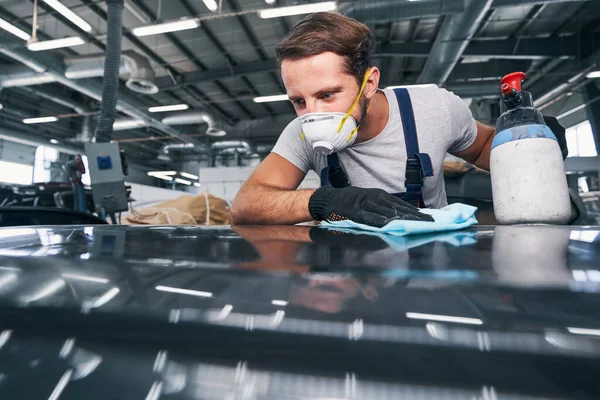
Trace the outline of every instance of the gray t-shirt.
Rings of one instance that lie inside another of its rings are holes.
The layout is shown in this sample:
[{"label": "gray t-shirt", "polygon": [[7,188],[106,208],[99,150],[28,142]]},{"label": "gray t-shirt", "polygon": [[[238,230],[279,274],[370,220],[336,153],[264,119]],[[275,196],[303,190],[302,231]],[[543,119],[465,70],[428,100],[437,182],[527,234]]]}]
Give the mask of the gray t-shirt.
[{"label": "gray t-shirt", "polygon": [[[432,162],[434,176],[424,178],[423,198],[427,206],[433,208],[443,208],[447,203],[442,166],[447,152],[454,153],[467,149],[475,140],[477,132],[476,123],[468,107],[459,97],[448,91],[432,85],[427,87],[408,87],[413,107],[420,152],[428,153]],[[338,153],[340,163],[345,171],[352,186],[367,188],[380,188],[392,193],[405,192],[405,170],[407,157],[401,117],[396,97],[392,89],[383,89],[389,104],[389,119],[383,131],[373,139],[352,146]],[[326,156],[313,151],[311,144],[301,138],[301,125],[297,117],[285,128],[272,151],[285,158],[305,173],[312,169],[319,174],[322,169],[327,166]]]}]

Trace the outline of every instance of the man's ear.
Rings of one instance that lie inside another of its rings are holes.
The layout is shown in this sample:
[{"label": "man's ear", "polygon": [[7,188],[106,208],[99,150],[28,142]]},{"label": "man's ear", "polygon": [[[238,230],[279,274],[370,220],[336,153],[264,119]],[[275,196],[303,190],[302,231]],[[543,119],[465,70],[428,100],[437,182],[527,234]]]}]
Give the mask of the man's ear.
[{"label": "man's ear", "polygon": [[370,75],[365,86],[364,93],[367,99],[371,99],[377,92],[379,84],[380,76],[380,70],[376,67],[371,67],[370,71]]}]

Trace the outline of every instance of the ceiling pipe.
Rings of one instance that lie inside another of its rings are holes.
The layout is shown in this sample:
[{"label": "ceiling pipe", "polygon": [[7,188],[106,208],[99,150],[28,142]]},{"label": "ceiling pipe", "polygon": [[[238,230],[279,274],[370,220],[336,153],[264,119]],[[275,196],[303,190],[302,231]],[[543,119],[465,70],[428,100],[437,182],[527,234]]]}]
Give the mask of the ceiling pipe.
[{"label": "ceiling pipe", "polygon": [[44,91],[39,89],[40,88],[35,89],[25,86],[17,88],[20,90],[26,92],[31,96],[35,96],[51,101],[55,103],[71,109],[80,114],[86,114],[93,111],[92,110],[64,96],[54,93]]},{"label": "ceiling pipe", "polygon": [[[17,49],[13,48],[0,48],[0,53],[14,60],[22,63],[28,67],[39,73],[44,72],[53,76],[57,82],[73,90],[77,91],[98,101],[101,101],[102,84],[92,80],[78,81],[69,79],[64,76],[64,65],[59,61],[49,55],[41,54],[44,52],[31,52],[21,48]],[[121,94],[117,105],[117,109],[127,115],[135,119],[144,121],[144,123],[181,141],[186,142],[192,142],[187,138],[180,136],[180,132],[173,128],[164,124],[159,120],[148,114],[144,111],[147,107],[136,99],[126,94]],[[7,34],[0,30],[0,41],[7,40]]]},{"label": "ceiling pipe", "polygon": [[493,0],[465,0],[465,11],[459,14],[455,14],[445,18],[439,33],[433,44],[430,54],[417,81],[418,84],[429,83],[433,83],[442,86],[460,59],[470,41],[477,31],[483,18],[492,6]]},{"label": "ceiling pipe", "polygon": [[[125,85],[134,92],[145,94],[155,94],[160,90],[155,83],[155,73],[148,59],[132,50],[121,52],[119,73],[123,79],[127,79]],[[0,87],[22,87],[57,82],[56,76],[43,70],[37,71],[21,66],[10,66],[0,69]],[[64,58],[64,76],[72,80],[100,77],[104,74],[105,54],[100,54]]]},{"label": "ceiling pipe", "polygon": [[354,2],[346,7],[341,9],[340,12],[345,15],[356,19],[364,23],[373,22],[380,22],[406,20],[418,18],[436,17],[453,14],[462,13],[465,9],[464,0],[447,0],[425,1],[393,0],[373,1],[364,1]]},{"label": "ceiling pipe", "polygon": [[206,124],[208,125],[206,135],[216,137],[225,136],[226,133],[218,122],[211,114],[203,111],[193,111],[189,112],[174,114],[162,119],[162,122],[166,125],[172,126],[177,125]]},{"label": "ceiling pipe", "polygon": [[228,140],[216,142],[211,145],[211,150],[216,153],[220,153],[227,150],[232,151],[243,154],[253,153],[254,151],[253,147],[251,143],[245,140]]},{"label": "ceiling pipe", "polygon": [[74,144],[68,144],[64,143],[56,144],[50,143],[48,140],[44,139],[37,135],[14,129],[7,129],[0,126],[0,139],[6,140],[22,144],[36,147],[39,146],[44,146],[53,148],[63,153],[75,155],[82,152],[84,147]]}]

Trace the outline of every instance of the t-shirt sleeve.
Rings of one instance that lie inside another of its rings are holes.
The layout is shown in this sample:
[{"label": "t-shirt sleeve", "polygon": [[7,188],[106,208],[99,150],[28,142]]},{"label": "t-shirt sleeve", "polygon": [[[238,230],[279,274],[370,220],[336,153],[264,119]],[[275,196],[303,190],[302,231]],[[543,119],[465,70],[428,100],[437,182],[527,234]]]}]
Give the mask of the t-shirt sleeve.
[{"label": "t-shirt sleeve", "polygon": [[311,153],[306,141],[302,139],[302,133],[300,121],[296,118],[288,124],[278,139],[272,151],[289,161],[302,171],[306,173],[313,168],[314,161],[311,156]]},{"label": "t-shirt sleeve", "polygon": [[449,114],[451,131],[451,140],[449,144],[448,152],[453,153],[464,151],[474,143],[477,135],[477,129],[476,122],[468,106],[462,99],[451,92],[444,89],[440,89]]}]

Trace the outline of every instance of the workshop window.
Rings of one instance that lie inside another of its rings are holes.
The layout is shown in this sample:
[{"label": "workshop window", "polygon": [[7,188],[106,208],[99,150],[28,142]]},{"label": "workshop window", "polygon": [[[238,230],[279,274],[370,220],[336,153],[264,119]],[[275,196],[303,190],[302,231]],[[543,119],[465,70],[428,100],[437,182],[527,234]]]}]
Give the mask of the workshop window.
[{"label": "workshop window", "polygon": [[32,182],[33,166],[29,165],[10,162],[4,161],[0,161],[0,182],[15,184],[30,185]]},{"label": "workshop window", "polygon": [[583,122],[567,129],[566,130],[566,137],[568,149],[569,150],[568,157],[594,157],[598,155],[590,122],[587,120]]},{"label": "workshop window", "polygon": [[33,173],[33,182],[40,183],[50,182],[52,178],[51,172],[52,164],[58,160],[59,155],[57,150],[51,147],[42,146],[38,146],[36,150],[35,157],[35,165]]}]

